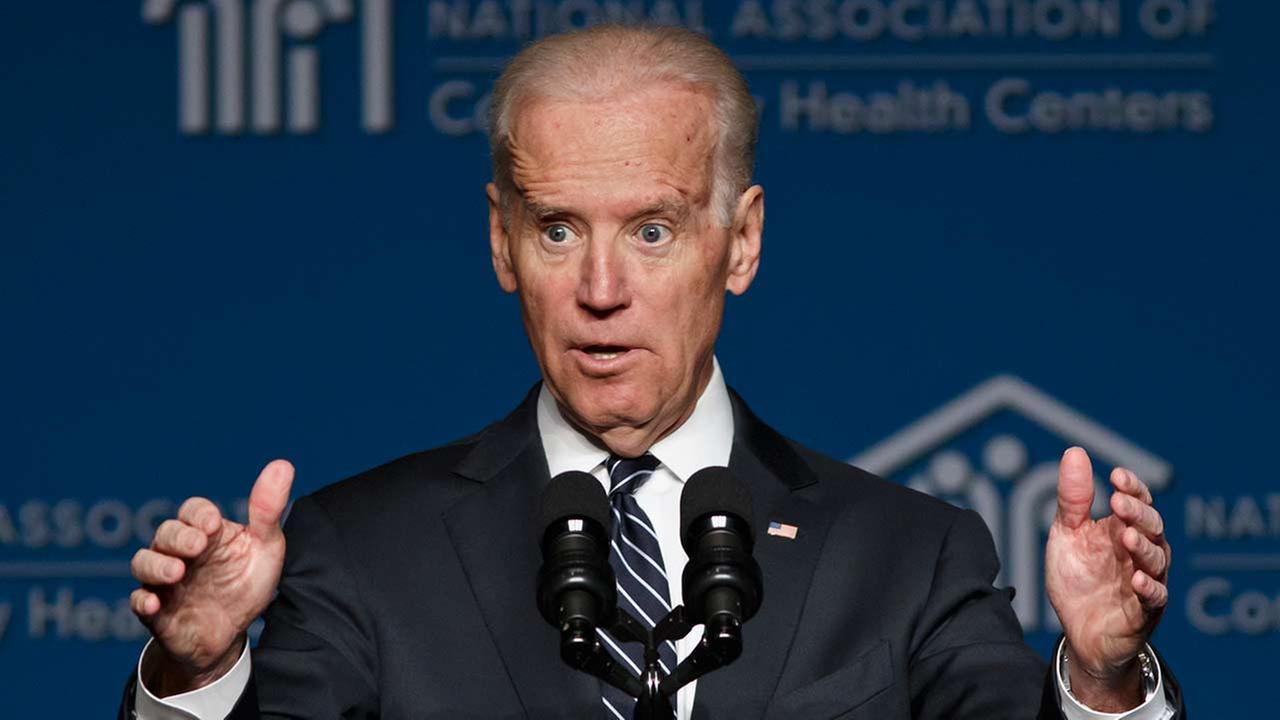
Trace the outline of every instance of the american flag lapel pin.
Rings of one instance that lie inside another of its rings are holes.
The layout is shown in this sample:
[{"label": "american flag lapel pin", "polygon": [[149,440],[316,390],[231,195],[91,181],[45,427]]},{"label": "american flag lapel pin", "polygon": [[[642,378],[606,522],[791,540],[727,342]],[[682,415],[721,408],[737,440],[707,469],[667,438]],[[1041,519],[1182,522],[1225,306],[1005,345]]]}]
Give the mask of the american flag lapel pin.
[{"label": "american flag lapel pin", "polygon": [[792,540],[796,539],[798,532],[798,527],[794,525],[779,522],[775,521],[771,521],[767,531],[768,535],[780,537]]}]

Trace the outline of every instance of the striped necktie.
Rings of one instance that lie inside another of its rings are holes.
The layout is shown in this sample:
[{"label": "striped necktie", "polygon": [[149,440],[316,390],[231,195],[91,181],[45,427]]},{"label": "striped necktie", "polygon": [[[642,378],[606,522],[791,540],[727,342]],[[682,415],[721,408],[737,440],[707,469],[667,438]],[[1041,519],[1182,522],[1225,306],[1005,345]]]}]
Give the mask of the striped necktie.
[{"label": "striped necktie", "polygon": [[[654,456],[647,453],[639,458],[630,459],[611,456],[606,462],[611,484],[609,496],[613,516],[610,559],[617,581],[619,607],[625,610],[650,629],[671,610],[667,577],[658,540],[652,524],[632,494],[649,479],[660,463]],[[612,656],[638,676],[643,674],[643,649],[640,643],[619,643],[603,630],[599,634]],[[608,720],[631,720],[635,700],[622,691],[602,683],[604,715]],[[676,666],[675,644],[667,640],[659,648],[660,662],[664,673],[671,674]]]}]

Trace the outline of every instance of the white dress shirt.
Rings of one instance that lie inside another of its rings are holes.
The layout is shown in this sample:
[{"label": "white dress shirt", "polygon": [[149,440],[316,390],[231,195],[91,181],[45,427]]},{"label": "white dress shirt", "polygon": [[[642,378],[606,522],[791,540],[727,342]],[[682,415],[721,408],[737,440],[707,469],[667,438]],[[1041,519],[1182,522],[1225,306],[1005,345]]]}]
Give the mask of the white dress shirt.
[{"label": "white dress shirt", "polygon": [[[682,425],[652,446],[649,450],[661,463],[647,482],[635,491],[634,497],[654,525],[668,578],[671,606],[682,604],[681,574],[688,559],[680,542],[679,501],[684,482],[704,466],[728,466],[734,433],[732,404],[717,360],[713,365],[713,374],[689,418]],[[247,647],[230,673],[205,688],[161,699],[154,696],[143,684],[141,670],[150,642],[139,661],[138,682],[135,704],[138,720],[222,720],[229,713],[250,679],[251,657]],[[611,483],[604,463],[610,453],[568,423],[545,386],[540,390],[536,411],[538,428],[551,477],[570,470],[590,472],[599,479],[607,494]],[[1066,691],[1057,672],[1059,701],[1067,720],[1166,720],[1173,715],[1157,668],[1157,688],[1140,708],[1118,714],[1095,712],[1079,703]],[[693,681],[677,692],[677,720],[691,719],[697,681]],[[677,659],[683,661],[701,640],[702,626],[698,626],[676,644]],[[1059,650],[1057,661],[1059,668],[1063,658]]]}]

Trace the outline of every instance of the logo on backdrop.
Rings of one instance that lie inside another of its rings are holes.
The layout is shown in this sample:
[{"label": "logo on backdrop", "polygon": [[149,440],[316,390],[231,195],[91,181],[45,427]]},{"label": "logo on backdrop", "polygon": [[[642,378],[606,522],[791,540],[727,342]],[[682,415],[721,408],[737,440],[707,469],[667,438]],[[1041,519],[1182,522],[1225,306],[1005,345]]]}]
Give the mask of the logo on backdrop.
[{"label": "logo on backdrop", "polygon": [[[202,3],[177,0],[143,0],[142,18],[153,25],[173,24],[178,32],[179,126],[184,134],[240,134],[249,129],[256,134],[275,134],[283,128],[293,135],[313,133],[320,124],[320,56],[312,43],[328,25],[351,22],[358,6],[361,21],[362,123],[367,133],[385,133],[393,127],[392,0],[249,0],[210,0]],[[245,82],[246,49],[249,62],[248,89]]]},{"label": "logo on backdrop", "polygon": [[[1012,604],[1026,633],[1061,630],[1044,591],[1042,561],[1047,533],[1055,513],[1058,461],[1065,446],[1078,444],[1089,451],[1097,473],[1107,466],[1127,466],[1157,493],[1168,487],[1171,465],[1018,378],[1005,375],[989,379],[848,461],[852,464],[980,513],[991,531],[1003,566],[996,585],[1012,585],[1019,590]],[[1095,517],[1106,513],[1110,491],[1104,475],[1093,478],[1097,489],[1093,510]]]},{"label": "logo on backdrop", "polygon": [[[1120,133],[1143,137],[1175,132],[1203,135],[1214,129],[1216,113],[1208,82],[1220,65],[1208,42],[1218,19],[1214,0],[1020,0],[1016,2],[861,0],[772,4],[757,0],[422,0],[426,33],[413,40],[443,51],[428,58],[432,79],[425,101],[431,130],[446,137],[483,133],[492,81],[508,53],[534,38],[607,22],[679,25],[717,39],[747,75],[754,75],[762,122],[786,133],[862,136],[905,134],[966,136],[982,128],[1002,134]],[[179,129],[188,135],[307,134],[319,129],[322,87],[321,36],[330,27],[359,23],[359,53],[335,55],[333,63],[360,62],[361,123],[368,134],[384,134],[394,127],[394,0],[141,0],[143,21],[176,30]],[[1062,84],[1062,70],[1088,81]]]}]

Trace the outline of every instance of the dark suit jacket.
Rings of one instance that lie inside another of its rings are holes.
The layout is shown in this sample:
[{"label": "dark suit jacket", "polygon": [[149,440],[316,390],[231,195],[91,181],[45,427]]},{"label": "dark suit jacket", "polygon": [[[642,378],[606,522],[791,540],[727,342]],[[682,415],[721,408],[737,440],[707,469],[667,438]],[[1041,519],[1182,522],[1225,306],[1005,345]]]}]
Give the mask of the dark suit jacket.
[{"label": "dark suit jacket", "polygon": [[[463,441],[400,459],[297,500],[286,524],[288,547],[279,594],[266,612],[266,628],[253,655],[253,678],[231,718],[601,718],[598,680],[569,669],[558,660],[558,632],[543,621],[534,606],[538,497],[550,478],[535,421],[536,388],[510,416]],[[992,588],[998,558],[980,516],[880,479],[790,442],[757,419],[735,393],[735,437],[729,466],[751,489],[755,504],[756,556],[764,572],[765,597],[758,615],[744,627],[745,651],[735,663],[698,681],[694,718],[874,719],[917,718],[1058,718],[1057,701],[1043,661],[1024,644],[1007,592]],[[770,519],[798,526],[794,541],[763,534]],[[1179,696],[1171,674],[1165,682]]]}]

